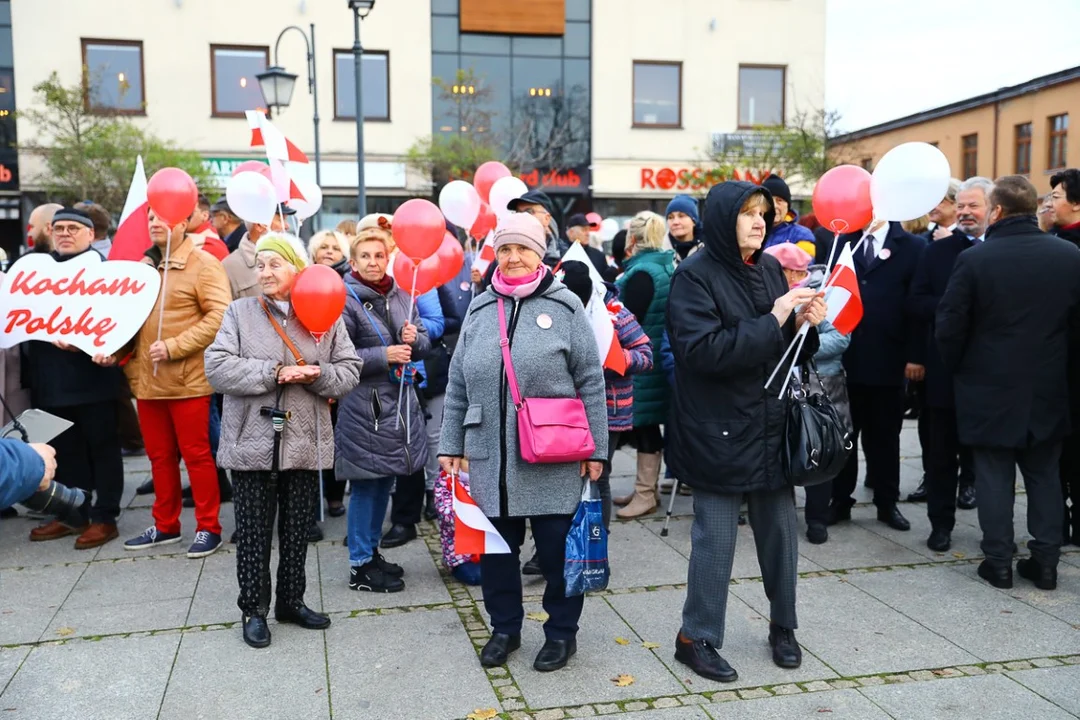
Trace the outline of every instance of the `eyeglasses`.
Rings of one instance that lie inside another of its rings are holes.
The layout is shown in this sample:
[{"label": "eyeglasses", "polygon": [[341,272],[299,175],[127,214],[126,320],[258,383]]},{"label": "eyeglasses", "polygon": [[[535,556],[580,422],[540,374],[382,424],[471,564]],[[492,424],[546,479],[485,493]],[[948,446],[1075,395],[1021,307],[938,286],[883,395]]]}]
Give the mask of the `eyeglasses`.
[{"label": "eyeglasses", "polygon": [[547,211],[542,208],[529,207],[520,211],[520,212],[534,216],[543,215],[551,215]]},{"label": "eyeglasses", "polygon": [[65,225],[53,226],[52,232],[54,236],[73,236],[82,230],[87,229],[84,225],[73,224],[71,225]]}]

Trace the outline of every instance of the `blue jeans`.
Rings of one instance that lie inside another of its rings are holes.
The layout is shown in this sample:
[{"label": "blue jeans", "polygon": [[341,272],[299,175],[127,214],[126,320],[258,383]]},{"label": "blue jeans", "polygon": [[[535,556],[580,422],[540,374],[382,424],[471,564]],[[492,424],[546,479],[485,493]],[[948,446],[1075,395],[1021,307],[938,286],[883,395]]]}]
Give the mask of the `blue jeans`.
[{"label": "blue jeans", "polygon": [[218,405],[218,400],[219,396],[216,395],[211,397],[210,410],[210,414],[209,435],[212,454],[216,460],[218,451],[221,428],[221,414]]},{"label": "blue jeans", "polygon": [[391,491],[394,481],[393,476],[369,480],[353,480],[347,520],[347,533],[350,561],[351,566],[361,566],[372,560],[380,542],[383,522],[385,517]]}]

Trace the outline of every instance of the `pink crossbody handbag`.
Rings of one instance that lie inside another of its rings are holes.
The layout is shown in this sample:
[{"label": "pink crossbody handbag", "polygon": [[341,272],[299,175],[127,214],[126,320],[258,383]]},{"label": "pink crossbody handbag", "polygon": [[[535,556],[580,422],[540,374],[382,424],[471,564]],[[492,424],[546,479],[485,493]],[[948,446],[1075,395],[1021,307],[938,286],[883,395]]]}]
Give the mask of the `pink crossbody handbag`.
[{"label": "pink crossbody handbag", "polygon": [[500,343],[507,380],[517,414],[517,425],[520,450],[523,459],[530,463],[562,463],[586,460],[592,457],[595,447],[584,404],[580,398],[521,398],[510,350],[504,302],[498,299],[498,311],[500,326]]}]

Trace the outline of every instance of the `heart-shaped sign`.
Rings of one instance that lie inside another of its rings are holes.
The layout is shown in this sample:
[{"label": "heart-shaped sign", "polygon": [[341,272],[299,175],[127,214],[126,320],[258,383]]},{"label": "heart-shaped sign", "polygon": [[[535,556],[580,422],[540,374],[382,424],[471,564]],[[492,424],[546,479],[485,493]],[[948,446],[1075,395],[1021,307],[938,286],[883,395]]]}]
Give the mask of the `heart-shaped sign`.
[{"label": "heart-shaped sign", "polygon": [[155,306],[162,281],[157,270],[143,263],[128,261],[103,261],[97,252],[86,252],[65,262],[57,262],[49,254],[33,253],[25,255],[12,266],[0,286],[0,348],[7,348],[28,340],[61,341],[91,355],[116,353],[137,333]]}]

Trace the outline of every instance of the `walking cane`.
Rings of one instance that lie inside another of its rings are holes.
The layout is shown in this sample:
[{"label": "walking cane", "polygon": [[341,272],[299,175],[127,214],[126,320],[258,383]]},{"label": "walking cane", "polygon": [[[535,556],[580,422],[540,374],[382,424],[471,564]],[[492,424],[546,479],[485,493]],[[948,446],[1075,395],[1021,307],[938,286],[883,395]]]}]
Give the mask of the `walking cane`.
[{"label": "walking cane", "polygon": [[674,481],[664,523],[660,535],[662,537],[667,537],[669,533],[669,525],[673,512],[674,503],[679,492],[680,481],[677,477]]}]

